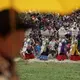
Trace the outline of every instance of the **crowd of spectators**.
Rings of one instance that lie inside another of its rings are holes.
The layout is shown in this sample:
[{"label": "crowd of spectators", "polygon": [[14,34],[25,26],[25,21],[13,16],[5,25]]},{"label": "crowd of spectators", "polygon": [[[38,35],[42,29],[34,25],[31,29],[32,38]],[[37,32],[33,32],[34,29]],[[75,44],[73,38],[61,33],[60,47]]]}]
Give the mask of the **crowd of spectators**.
[{"label": "crowd of spectators", "polygon": [[27,12],[19,14],[20,18],[22,19],[25,24],[30,23],[31,24],[32,23],[33,25],[34,23],[37,28],[45,30],[45,29],[49,29],[54,28],[52,29],[56,28],[57,30],[61,27],[64,26],[66,28],[67,27],[71,27],[74,22],[76,22],[76,24],[79,28],[80,24],[80,10],[77,10],[75,11],[70,14],[65,15],[61,15],[58,13],[59,14],[51,13],[47,13],[33,12]]},{"label": "crowd of spectators", "polygon": [[[58,13],[59,14],[52,13],[48,13],[32,12],[27,12],[19,14],[19,15],[22,20],[24,24],[31,24],[36,26],[36,28],[32,28],[32,29],[29,35],[28,34],[29,39],[31,39],[29,44],[35,47],[35,46],[37,46],[36,48],[40,49],[41,51],[44,46],[44,48],[47,47],[49,47],[51,44],[53,48],[53,45],[54,45],[54,41],[58,44],[55,46],[54,47],[56,47],[55,50],[56,51],[58,51],[55,53],[58,53],[59,42],[60,44],[65,43],[62,41],[64,41],[63,39],[68,42],[69,40],[69,44],[72,45],[75,41],[79,31],[80,31],[80,10],[75,10],[77,11],[74,11],[70,14],[65,15],[61,15]],[[48,48],[46,48],[46,51],[47,52],[40,52],[42,53],[38,52],[37,54],[47,54],[48,56]],[[67,33],[68,35],[68,31],[70,36],[68,39],[66,37],[65,39],[66,35]],[[53,52],[54,54],[54,50],[52,48],[52,50],[51,54]],[[31,43],[31,41],[32,39],[33,40],[32,42],[34,43]],[[34,52],[35,54],[38,50]],[[41,47],[42,47],[42,48],[38,48]],[[70,47],[69,50],[71,49]],[[68,45],[67,43],[66,45]]]}]

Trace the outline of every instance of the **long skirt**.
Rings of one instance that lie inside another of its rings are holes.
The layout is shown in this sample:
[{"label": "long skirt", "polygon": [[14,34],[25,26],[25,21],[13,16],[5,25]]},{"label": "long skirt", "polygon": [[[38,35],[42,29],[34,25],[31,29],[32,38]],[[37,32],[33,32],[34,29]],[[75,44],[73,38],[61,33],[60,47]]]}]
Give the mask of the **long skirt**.
[{"label": "long skirt", "polygon": [[40,60],[48,60],[48,52],[43,52],[39,57]]},{"label": "long skirt", "polygon": [[24,53],[23,58],[23,59],[27,60],[25,59],[34,59],[35,57],[33,53],[27,54],[28,53]]},{"label": "long skirt", "polygon": [[56,58],[56,59],[60,61],[63,60],[67,59],[67,56],[64,54],[60,55],[59,53]]},{"label": "long skirt", "polygon": [[48,60],[48,56],[44,55],[42,55],[38,58],[41,60]]},{"label": "long skirt", "polygon": [[71,55],[70,58],[70,60],[77,61],[79,61],[80,60],[80,56],[78,55]]}]

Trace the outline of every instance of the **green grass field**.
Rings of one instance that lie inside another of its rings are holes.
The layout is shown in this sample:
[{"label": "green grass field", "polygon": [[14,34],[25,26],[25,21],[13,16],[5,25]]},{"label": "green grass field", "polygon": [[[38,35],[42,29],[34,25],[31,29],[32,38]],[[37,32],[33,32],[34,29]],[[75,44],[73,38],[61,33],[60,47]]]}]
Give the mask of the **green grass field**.
[{"label": "green grass field", "polygon": [[49,62],[51,63],[43,62],[45,63],[37,62],[25,64],[25,62],[21,60],[22,61],[17,62],[17,71],[20,78],[20,80],[80,80],[80,64],[78,63],[59,63]]}]

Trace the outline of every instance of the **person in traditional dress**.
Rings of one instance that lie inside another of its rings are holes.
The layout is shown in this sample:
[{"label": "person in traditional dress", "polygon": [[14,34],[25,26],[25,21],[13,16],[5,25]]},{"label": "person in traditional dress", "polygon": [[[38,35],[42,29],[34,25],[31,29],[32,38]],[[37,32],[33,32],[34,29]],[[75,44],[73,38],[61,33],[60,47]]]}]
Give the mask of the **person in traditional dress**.
[{"label": "person in traditional dress", "polygon": [[67,54],[66,46],[66,42],[64,38],[59,44],[58,49],[58,54],[56,58],[58,59],[56,60],[63,60],[67,59],[67,55],[66,52]]},{"label": "person in traditional dress", "polygon": [[48,46],[45,46],[45,47],[39,58],[41,60],[48,60],[49,50]]},{"label": "person in traditional dress", "polygon": [[41,48],[41,50],[39,59],[42,60],[48,60],[49,49],[48,46],[47,42],[46,42],[44,38]]},{"label": "person in traditional dress", "polygon": [[75,40],[71,47],[70,54],[70,60],[74,60],[75,61],[80,60],[80,54],[78,50],[78,46],[77,48],[78,44],[77,40]]},{"label": "person in traditional dress", "polygon": [[28,45],[28,46],[25,53],[25,59],[34,59],[35,57],[33,51],[33,46],[32,45]]},{"label": "person in traditional dress", "polygon": [[35,56],[38,58],[40,55],[41,50],[41,46],[39,41],[36,41],[35,48],[34,47],[35,51]]},{"label": "person in traditional dress", "polygon": [[72,33],[72,45],[74,41],[75,41],[78,34],[79,28],[77,26],[76,22],[74,22],[71,29],[70,29]]},{"label": "person in traditional dress", "polygon": [[54,57],[55,57],[57,53],[56,48],[56,43],[55,39],[52,39],[49,43],[48,47],[49,45],[49,54],[53,55],[51,56]]},{"label": "person in traditional dress", "polygon": [[71,45],[71,41],[72,37],[71,39],[72,36],[70,32],[68,31],[65,36],[66,40],[66,44],[67,54],[69,56]]},{"label": "person in traditional dress", "polygon": [[78,46],[77,46],[79,53],[80,51],[80,29],[77,36],[78,37],[76,37],[78,41]]}]

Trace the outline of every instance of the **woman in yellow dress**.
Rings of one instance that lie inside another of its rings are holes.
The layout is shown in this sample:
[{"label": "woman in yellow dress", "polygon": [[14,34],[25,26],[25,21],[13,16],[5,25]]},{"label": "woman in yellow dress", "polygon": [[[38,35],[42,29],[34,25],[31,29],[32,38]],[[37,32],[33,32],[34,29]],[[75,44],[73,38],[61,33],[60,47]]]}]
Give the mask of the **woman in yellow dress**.
[{"label": "woman in yellow dress", "polygon": [[80,60],[80,55],[79,57],[80,54],[77,47],[78,45],[78,44],[77,40],[75,40],[71,47],[70,54],[70,60],[74,60],[75,61]]}]

